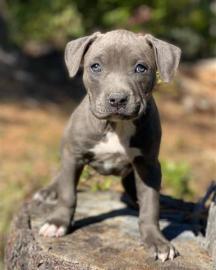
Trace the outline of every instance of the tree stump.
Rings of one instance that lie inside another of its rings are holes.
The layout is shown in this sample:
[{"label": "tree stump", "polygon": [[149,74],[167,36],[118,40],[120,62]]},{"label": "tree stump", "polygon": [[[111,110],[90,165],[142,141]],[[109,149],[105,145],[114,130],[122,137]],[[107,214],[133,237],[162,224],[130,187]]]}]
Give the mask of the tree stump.
[{"label": "tree stump", "polygon": [[60,270],[98,270],[96,269],[123,270],[167,269],[174,270],[199,270],[212,269],[213,265],[210,257],[207,253],[199,244],[200,238],[195,236],[191,231],[190,225],[176,221],[181,220],[177,214],[177,219],[161,220],[160,225],[169,238],[175,237],[173,243],[179,251],[181,255],[172,261],[161,262],[149,257],[148,251],[141,246],[137,220],[138,211],[127,208],[124,203],[120,201],[120,195],[109,192],[82,192],[78,194],[78,205],[75,218],[75,222],[71,233],[61,238],[56,239],[39,237],[38,232],[39,228],[54,205],[43,204],[33,201],[27,202],[13,220],[8,238],[5,255],[5,265],[7,270],[32,270],[36,269],[41,270],[49,269]]},{"label": "tree stump", "polygon": [[206,236],[206,247],[210,254],[214,260],[214,269],[216,269],[216,198],[215,196],[215,200],[211,203],[209,211],[209,216],[207,225]]}]

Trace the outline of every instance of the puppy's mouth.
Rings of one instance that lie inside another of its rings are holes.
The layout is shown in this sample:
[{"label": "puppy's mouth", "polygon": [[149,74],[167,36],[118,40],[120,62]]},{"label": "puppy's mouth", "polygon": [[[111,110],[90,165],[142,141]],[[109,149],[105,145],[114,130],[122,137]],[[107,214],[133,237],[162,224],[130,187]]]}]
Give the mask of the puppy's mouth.
[{"label": "puppy's mouth", "polygon": [[143,104],[138,103],[134,105],[136,106],[132,106],[129,108],[123,107],[117,108],[119,107],[113,108],[107,108],[101,109],[101,107],[99,108],[92,108],[92,106],[91,105],[91,110],[95,117],[99,119],[110,120],[112,121],[129,120],[138,118],[145,110]]}]

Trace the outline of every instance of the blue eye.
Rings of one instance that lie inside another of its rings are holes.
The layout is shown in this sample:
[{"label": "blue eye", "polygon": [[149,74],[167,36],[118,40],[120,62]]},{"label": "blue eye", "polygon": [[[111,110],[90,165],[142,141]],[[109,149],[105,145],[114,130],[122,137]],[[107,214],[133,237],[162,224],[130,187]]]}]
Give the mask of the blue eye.
[{"label": "blue eye", "polygon": [[99,63],[95,63],[90,66],[90,67],[93,72],[101,72],[102,70],[102,69]]},{"label": "blue eye", "polygon": [[143,73],[147,71],[147,67],[145,65],[141,64],[137,64],[135,68],[135,72],[138,73]]}]

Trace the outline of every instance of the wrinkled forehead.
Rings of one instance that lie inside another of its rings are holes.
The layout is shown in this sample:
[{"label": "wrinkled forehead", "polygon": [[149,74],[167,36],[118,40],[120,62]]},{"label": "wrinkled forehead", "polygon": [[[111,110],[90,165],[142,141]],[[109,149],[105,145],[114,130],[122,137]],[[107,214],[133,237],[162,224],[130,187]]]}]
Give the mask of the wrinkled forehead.
[{"label": "wrinkled forehead", "polygon": [[116,62],[120,60],[126,63],[124,64],[130,63],[134,63],[138,61],[143,61],[149,65],[153,67],[155,66],[155,61],[153,49],[150,46],[146,41],[145,38],[131,32],[125,31],[120,32],[116,31],[112,31],[102,35],[95,40],[88,50],[85,56],[85,62],[89,63],[93,61],[99,60],[103,62]]}]

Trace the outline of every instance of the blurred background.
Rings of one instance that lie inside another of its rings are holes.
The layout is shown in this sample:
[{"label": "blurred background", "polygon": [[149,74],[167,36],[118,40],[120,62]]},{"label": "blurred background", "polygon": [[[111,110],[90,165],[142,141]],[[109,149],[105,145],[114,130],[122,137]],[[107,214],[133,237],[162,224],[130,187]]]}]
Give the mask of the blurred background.
[{"label": "blurred background", "polygon": [[[149,32],[160,38],[173,43],[181,47],[183,53],[180,68],[174,82],[168,85],[161,83],[156,86],[154,94],[160,111],[162,121],[163,135],[160,159],[162,164],[163,176],[162,192],[184,200],[197,201],[203,194],[216,175],[216,41],[216,1],[212,0],[97,0],[93,1],[81,0],[0,0],[0,7],[0,192],[0,268],[3,268],[2,259],[5,240],[13,213],[17,210],[24,199],[30,198],[33,192],[48,183],[59,167],[59,146],[64,127],[69,116],[84,94],[80,73],[74,80],[69,80],[63,60],[65,44],[70,40],[99,30],[104,31],[119,28],[129,29],[136,32]],[[120,183],[116,177],[103,177],[86,167],[82,176],[79,189],[102,190],[112,189],[118,191],[122,190]]]}]

